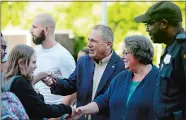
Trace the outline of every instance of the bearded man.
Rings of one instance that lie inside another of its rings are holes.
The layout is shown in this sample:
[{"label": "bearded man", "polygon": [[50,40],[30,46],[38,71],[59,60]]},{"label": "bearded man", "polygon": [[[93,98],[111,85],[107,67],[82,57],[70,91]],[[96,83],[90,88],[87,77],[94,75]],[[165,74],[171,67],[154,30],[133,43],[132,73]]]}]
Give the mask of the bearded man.
[{"label": "bearded man", "polygon": [[53,19],[51,15],[47,14],[42,14],[38,15],[34,18],[30,32],[32,36],[33,43],[37,44],[36,45],[35,49],[37,58],[37,68],[34,73],[34,77],[35,81],[33,84],[35,85],[35,89],[41,94],[44,96],[44,99],[47,104],[59,104],[63,103],[66,104],[70,104],[72,103],[71,99],[72,100],[71,96],[65,96],[55,95],[51,94],[50,89],[51,88],[47,86],[41,81],[37,79],[39,78],[43,78],[40,76],[44,76],[49,72],[59,78],[68,78],[71,73],[75,70],[75,61],[73,57],[68,50],[55,40],[55,34],[54,36],[55,26],[56,24],[54,19]]}]

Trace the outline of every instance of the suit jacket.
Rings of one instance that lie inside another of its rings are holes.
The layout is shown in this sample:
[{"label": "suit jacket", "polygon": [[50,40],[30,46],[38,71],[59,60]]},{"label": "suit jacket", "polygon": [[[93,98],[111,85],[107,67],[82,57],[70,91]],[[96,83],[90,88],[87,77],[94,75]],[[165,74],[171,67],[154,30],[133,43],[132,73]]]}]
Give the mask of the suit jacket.
[{"label": "suit jacket", "polygon": [[[87,104],[91,102],[92,96],[93,81],[94,69],[94,64],[91,58],[87,55],[80,58],[77,64],[77,66],[75,70],[70,76],[68,79],[58,80],[58,82],[56,86],[50,89],[53,94],[66,95],[73,94],[71,93],[77,92],[77,107],[86,105]],[[109,86],[112,79],[120,72],[124,70],[124,63],[122,59],[114,52],[113,53],[109,61],[103,74],[97,89],[95,96],[95,98],[100,95],[101,95],[106,91]],[[95,115],[92,115],[91,118],[93,120],[105,120],[109,119],[109,111],[107,108],[106,110]],[[81,120],[85,120],[85,116],[80,119]]]}]

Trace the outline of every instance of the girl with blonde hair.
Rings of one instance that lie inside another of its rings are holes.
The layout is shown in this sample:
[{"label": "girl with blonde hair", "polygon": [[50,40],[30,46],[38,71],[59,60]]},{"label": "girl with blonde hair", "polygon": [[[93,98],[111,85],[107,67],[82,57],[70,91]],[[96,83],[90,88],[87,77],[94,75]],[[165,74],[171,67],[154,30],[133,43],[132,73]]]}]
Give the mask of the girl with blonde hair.
[{"label": "girl with blonde hair", "polygon": [[15,78],[15,80],[12,84],[10,91],[14,93],[20,100],[24,107],[30,119],[39,120],[41,120],[45,118],[53,118],[62,116],[64,114],[71,114],[73,110],[72,106],[62,104],[56,105],[50,105],[45,103],[42,95],[37,93],[34,89],[32,85],[33,78],[32,76],[33,72],[36,68],[36,55],[34,49],[26,45],[18,45],[14,47],[9,56],[8,63],[8,67],[5,76],[5,83],[8,83],[11,78],[15,76],[20,76]]}]

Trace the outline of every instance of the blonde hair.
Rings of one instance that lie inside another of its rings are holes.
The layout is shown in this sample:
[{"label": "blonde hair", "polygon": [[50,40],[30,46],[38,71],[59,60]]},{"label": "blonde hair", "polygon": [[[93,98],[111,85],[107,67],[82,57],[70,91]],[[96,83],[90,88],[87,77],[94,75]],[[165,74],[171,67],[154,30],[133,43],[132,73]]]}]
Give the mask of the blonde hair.
[{"label": "blonde hair", "polygon": [[[31,57],[35,52],[33,48],[26,45],[20,44],[21,45],[16,45],[12,50],[9,55],[8,60],[8,66],[7,70],[5,74],[5,81],[6,81],[10,78],[15,75],[20,75],[24,76],[21,72],[18,64],[18,60],[21,59],[22,59],[23,63],[27,66],[28,66],[30,61]],[[29,77],[27,74],[25,77]]]}]

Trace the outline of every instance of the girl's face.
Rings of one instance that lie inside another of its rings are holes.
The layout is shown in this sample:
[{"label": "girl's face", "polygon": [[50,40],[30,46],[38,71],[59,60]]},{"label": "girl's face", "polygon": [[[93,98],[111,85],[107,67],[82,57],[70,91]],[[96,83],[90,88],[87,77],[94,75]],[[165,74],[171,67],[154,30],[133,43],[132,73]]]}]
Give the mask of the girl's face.
[{"label": "girl's face", "polygon": [[32,78],[34,70],[37,68],[36,61],[36,54],[34,53],[31,57],[29,64],[26,68],[27,75]]}]

